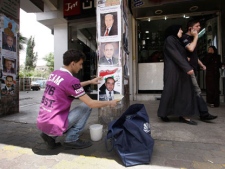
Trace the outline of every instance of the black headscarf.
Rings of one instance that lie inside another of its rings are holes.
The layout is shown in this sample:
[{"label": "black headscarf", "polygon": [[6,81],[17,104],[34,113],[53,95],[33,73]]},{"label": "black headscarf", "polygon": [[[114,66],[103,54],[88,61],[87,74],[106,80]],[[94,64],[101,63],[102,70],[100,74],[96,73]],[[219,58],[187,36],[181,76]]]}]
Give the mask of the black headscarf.
[{"label": "black headscarf", "polygon": [[214,51],[213,55],[214,53],[214,55],[218,55],[218,52],[216,47],[214,46],[210,46],[207,48],[212,48]]},{"label": "black headscarf", "polygon": [[165,38],[167,38],[167,37],[172,35],[173,36],[177,38],[179,38],[177,35],[179,31],[182,27],[181,25],[172,25],[168,27],[165,32]]}]

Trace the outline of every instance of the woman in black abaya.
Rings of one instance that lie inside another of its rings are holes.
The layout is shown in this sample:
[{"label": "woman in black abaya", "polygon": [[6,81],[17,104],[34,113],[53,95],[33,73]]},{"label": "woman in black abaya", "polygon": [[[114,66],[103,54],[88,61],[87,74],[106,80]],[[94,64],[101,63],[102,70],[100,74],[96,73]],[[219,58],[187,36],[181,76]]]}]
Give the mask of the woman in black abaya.
[{"label": "woman in black abaya", "polygon": [[194,125],[198,124],[196,122],[191,120],[190,117],[199,112],[198,111],[196,97],[192,83],[190,75],[193,74],[193,70],[189,63],[188,64],[187,55],[185,49],[180,42],[179,39],[182,35],[183,32],[180,25],[173,25],[166,29],[166,39],[164,45],[163,51],[164,55],[164,76],[163,78],[164,82],[164,86],[159,106],[157,114],[163,121],[168,122],[169,120],[168,116],[172,115],[174,116],[178,116],[180,121],[189,124]]},{"label": "woman in black abaya", "polygon": [[219,69],[222,67],[221,58],[221,56],[217,54],[217,50],[215,46],[211,46],[208,48],[208,52],[207,55],[203,58],[203,62],[206,66],[206,98],[208,105],[209,103],[211,107],[219,107],[220,103],[219,95],[220,95],[219,85],[220,75]]}]

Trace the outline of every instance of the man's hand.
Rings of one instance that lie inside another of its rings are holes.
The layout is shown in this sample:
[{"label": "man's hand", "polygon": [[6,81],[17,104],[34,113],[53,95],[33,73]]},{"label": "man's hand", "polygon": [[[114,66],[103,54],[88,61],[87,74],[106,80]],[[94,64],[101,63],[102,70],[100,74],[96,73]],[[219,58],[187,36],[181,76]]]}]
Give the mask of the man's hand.
[{"label": "man's hand", "polygon": [[91,84],[100,84],[100,81],[104,78],[100,77],[97,77],[91,80],[90,81]]},{"label": "man's hand", "polygon": [[108,101],[110,102],[110,107],[115,107],[117,105],[118,101],[117,100]]},{"label": "man's hand", "polygon": [[193,72],[195,71],[191,70],[186,73],[189,75],[191,75],[195,73]]},{"label": "man's hand", "polygon": [[193,29],[191,29],[191,35],[194,36],[198,36],[198,34],[197,30]]}]

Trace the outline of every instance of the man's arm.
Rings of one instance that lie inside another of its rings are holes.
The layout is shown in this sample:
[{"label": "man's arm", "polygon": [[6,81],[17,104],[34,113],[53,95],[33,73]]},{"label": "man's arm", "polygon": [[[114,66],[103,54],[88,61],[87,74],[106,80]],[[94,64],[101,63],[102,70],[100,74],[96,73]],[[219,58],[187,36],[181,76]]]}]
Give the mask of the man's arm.
[{"label": "man's arm", "polygon": [[197,45],[198,37],[198,32],[195,30],[191,30],[191,34],[194,38],[192,42],[187,45],[186,48],[189,52],[193,52]]},{"label": "man's arm", "polygon": [[186,73],[189,75],[193,75],[195,73],[193,72],[195,71],[191,70]]},{"label": "man's arm", "polygon": [[91,80],[85,81],[80,83],[82,87],[92,84],[99,84],[100,82],[98,81],[102,80],[102,77],[97,77]]},{"label": "man's arm", "polygon": [[85,95],[84,95],[80,97],[79,98],[79,99],[91,108],[97,108],[109,106],[110,107],[115,107],[117,105],[117,101],[116,100],[108,101],[100,101],[91,99],[86,93]]}]

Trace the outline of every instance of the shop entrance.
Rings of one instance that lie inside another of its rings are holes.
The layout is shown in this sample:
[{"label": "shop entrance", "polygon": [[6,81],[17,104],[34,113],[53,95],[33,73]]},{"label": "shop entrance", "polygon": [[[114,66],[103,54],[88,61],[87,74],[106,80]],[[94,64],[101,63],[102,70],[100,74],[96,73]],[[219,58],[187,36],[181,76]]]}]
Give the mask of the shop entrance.
[{"label": "shop entrance", "polygon": [[[76,76],[82,81],[84,81],[92,79],[96,77],[97,65],[97,57],[96,52],[97,48],[96,39],[96,23],[95,19],[90,20],[92,21],[85,21],[73,23],[69,23],[69,37],[68,49],[77,49],[83,51],[86,56],[86,62],[85,60],[83,64],[83,68]],[[92,93],[97,90],[96,85],[89,85],[84,87],[85,91],[88,93]],[[91,95],[91,96],[96,97],[95,95]]]},{"label": "shop entrance", "polygon": [[[203,58],[207,52],[207,48],[211,45],[216,46],[219,52],[221,50],[220,40],[218,34],[219,31],[217,23],[218,17],[216,12],[208,12],[201,16],[197,13],[193,13],[189,15],[173,15],[161,18],[149,18],[139,19],[137,24],[138,34],[138,80],[138,93],[162,93],[163,87],[163,67],[164,63],[163,55],[164,35],[165,29],[171,25],[176,24],[182,25],[183,32],[186,33],[186,25],[189,18],[198,19],[201,23],[201,30],[199,33],[199,38],[197,47],[199,59]],[[205,72],[199,69],[198,74],[198,82],[202,90],[205,90]]]}]

